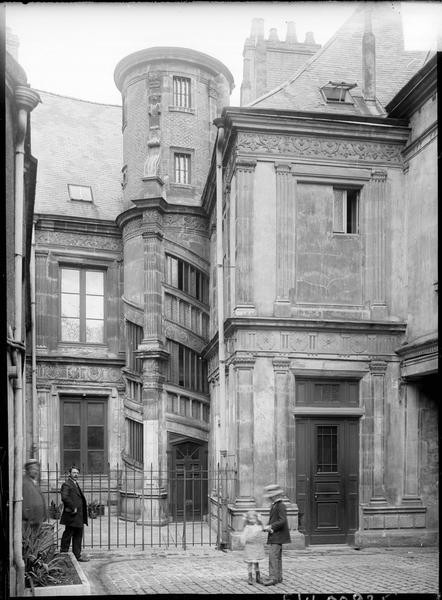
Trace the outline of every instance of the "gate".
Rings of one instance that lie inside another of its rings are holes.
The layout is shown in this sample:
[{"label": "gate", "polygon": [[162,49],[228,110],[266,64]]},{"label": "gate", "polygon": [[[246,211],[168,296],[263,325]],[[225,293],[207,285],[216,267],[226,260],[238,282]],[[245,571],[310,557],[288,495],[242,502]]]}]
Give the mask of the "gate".
[{"label": "gate", "polygon": [[[124,547],[142,549],[150,547],[179,547],[185,549],[190,546],[214,546],[220,549],[228,544],[228,503],[233,502],[236,488],[236,470],[227,466],[210,470],[196,467],[191,461],[165,473],[151,469],[144,471],[136,469],[126,464],[101,474],[85,474],[81,468],[79,482],[88,503],[88,526],[84,528],[83,544],[85,548],[114,549]],[[69,474],[47,468],[41,472],[41,490],[47,499],[49,522],[53,524],[59,540],[65,527],[59,523],[63,507],[60,493],[61,485]]]}]

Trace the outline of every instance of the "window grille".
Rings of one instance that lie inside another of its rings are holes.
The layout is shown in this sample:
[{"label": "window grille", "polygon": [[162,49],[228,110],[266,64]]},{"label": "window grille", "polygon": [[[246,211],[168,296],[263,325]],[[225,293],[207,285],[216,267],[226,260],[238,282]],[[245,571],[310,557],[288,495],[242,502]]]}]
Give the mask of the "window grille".
[{"label": "window grille", "polygon": [[129,457],[138,462],[143,464],[143,424],[128,418],[127,417],[128,435],[128,446],[127,450]]},{"label": "window grille", "polygon": [[174,153],[174,161],[175,183],[184,184],[190,184],[191,180],[191,175],[190,171],[191,167],[190,154],[182,153]]},{"label": "window grille", "polygon": [[187,108],[191,108],[191,81],[189,78],[177,76],[173,76],[173,102],[175,107]]}]

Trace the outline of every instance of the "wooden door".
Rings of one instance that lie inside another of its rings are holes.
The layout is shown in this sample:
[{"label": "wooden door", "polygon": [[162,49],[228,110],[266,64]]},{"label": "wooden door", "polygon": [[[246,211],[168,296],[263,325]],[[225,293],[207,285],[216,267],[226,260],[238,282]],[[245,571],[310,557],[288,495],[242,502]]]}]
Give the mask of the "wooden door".
[{"label": "wooden door", "polygon": [[300,529],[306,536],[306,541],[311,544],[340,543],[352,543],[357,525],[358,467],[359,423],[357,418],[325,418],[296,418],[297,454],[297,503],[301,515]]},{"label": "wooden door", "polygon": [[99,398],[81,397],[62,397],[61,402],[61,445],[62,467],[65,471],[74,465],[80,468],[83,474],[90,473],[105,473],[107,464],[107,401]]},{"label": "wooden door", "polygon": [[207,446],[189,440],[172,446],[172,467],[169,474],[169,483],[171,491],[171,504],[170,509],[175,521],[190,521],[201,520],[203,515],[207,513]]}]

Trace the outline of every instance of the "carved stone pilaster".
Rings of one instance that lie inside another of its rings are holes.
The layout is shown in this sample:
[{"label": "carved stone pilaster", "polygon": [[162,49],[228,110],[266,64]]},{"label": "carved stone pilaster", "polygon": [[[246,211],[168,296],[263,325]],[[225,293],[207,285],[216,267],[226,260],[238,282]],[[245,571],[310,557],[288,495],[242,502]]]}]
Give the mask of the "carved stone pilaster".
[{"label": "carved stone pilaster", "polygon": [[404,486],[402,502],[408,505],[421,505],[422,501],[419,494],[419,431],[418,433],[419,421],[418,391],[416,387],[412,382],[405,383],[404,392],[404,417],[405,421],[404,434]]},{"label": "carved stone pilaster", "polygon": [[237,183],[236,190],[236,242],[237,248],[236,273],[236,302],[235,315],[252,315],[256,313],[253,301],[253,217],[254,176],[256,160],[245,160],[237,161],[236,168]]},{"label": "carved stone pilaster", "polygon": [[238,490],[235,504],[246,509],[256,506],[253,494],[254,472],[254,437],[253,433],[254,423],[253,396],[253,378],[254,360],[252,356],[243,356],[238,358],[234,361],[237,381],[237,450],[238,478]]},{"label": "carved stone pilaster", "polygon": [[384,482],[384,446],[385,442],[384,435],[385,403],[385,396],[384,383],[387,364],[385,361],[375,361],[370,362],[371,384],[371,404],[369,412],[372,419],[372,495],[369,504],[382,504],[386,503],[386,498]]},{"label": "carved stone pilaster", "polygon": [[289,410],[289,394],[290,360],[285,357],[275,357],[273,361],[274,376],[275,380],[274,419],[275,459],[276,476],[275,480],[287,491],[288,485],[288,457],[289,441],[292,433],[290,425],[294,423],[294,418],[290,419]]},{"label": "carved stone pilaster", "polygon": [[386,239],[386,199],[387,171],[379,169],[372,171],[371,181],[366,185],[365,196],[367,213],[366,220],[366,260],[367,264],[366,273],[366,286],[371,307],[372,319],[382,319],[387,317],[386,296]]},{"label": "carved stone pilaster", "polygon": [[276,181],[276,237],[277,241],[276,248],[276,287],[275,316],[290,316],[290,299],[289,301],[290,290],[294,285],[294,254],[295,250],[294,239],[294,181],[291,171],[291,165],[287,163],[275,163]]}]

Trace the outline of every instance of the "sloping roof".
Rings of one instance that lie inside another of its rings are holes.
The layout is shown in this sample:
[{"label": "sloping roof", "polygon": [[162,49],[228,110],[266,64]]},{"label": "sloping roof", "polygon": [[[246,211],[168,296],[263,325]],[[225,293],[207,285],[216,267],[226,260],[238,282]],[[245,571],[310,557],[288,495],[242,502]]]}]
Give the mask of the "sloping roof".
[{"label": "sloping roof", "polygon": [[[40,214],[72,215],[78,217],[109,220],[114,220],[123,209],[121,181],[122,155],[121,106],[100,104],[58,95],[38,90],[42,102],[32,114],[32,153],[38,160],[35,213]],[[93,202],[73,201],[69,200],[68,183],[92,187]]]},{"label": "sloping roof", "polygon": [[[329,104],[325,101],[319,89],[330,81],[341,81],[358,84],[352,94],[360,96],[363,84],[362,69],[362,39],[364,31],[365,3],[361,4],[330,40],[290,79],[274,90],[253,101],[247,106],[265,107],[309,111],[359,113],[358,106]],[[403,51],[403,42],[402,22],[399,3],[380,2],[373,5],[372,18],[372,29],[376,42],[376,97],[384,107],[411,76],[419,70],[424,63],[427,53]]]}]

